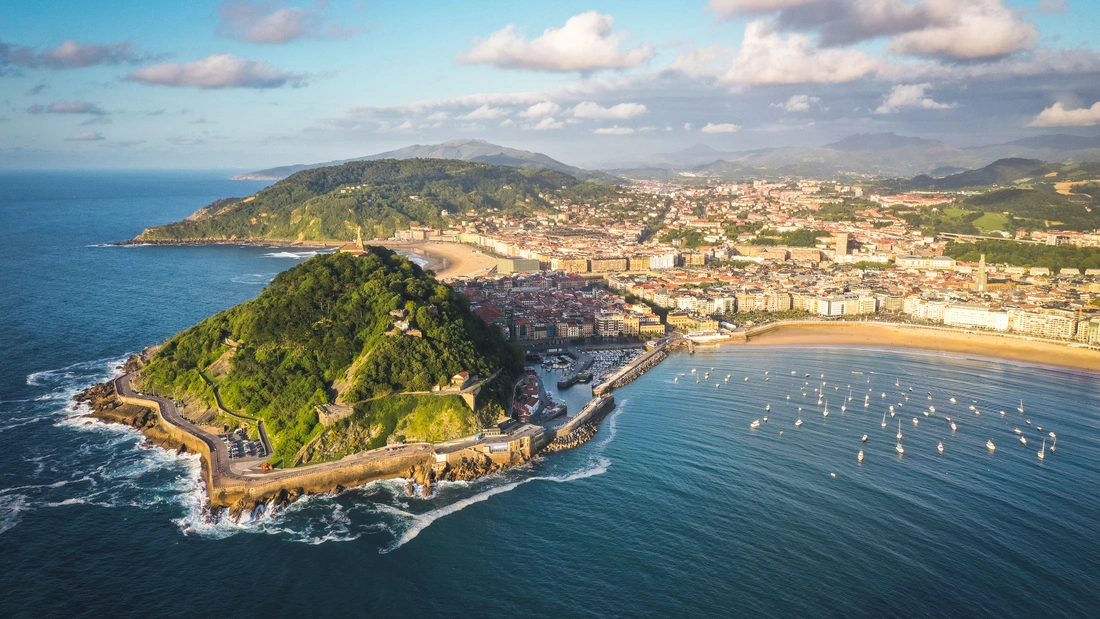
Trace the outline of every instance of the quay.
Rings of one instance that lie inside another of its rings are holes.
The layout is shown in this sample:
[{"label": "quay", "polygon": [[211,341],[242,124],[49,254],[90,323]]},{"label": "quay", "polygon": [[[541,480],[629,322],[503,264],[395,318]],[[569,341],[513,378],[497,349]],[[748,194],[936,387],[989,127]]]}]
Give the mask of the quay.
[{"label": "quay", "polygon": [[612,389],[624,386],[641,376],[664,360],[668,355],[669,342],[661,342],[652,349],[639,356],[609,376],[604,382],[594,386],[592,390],[594,396],[601,396],[607,393]]}]

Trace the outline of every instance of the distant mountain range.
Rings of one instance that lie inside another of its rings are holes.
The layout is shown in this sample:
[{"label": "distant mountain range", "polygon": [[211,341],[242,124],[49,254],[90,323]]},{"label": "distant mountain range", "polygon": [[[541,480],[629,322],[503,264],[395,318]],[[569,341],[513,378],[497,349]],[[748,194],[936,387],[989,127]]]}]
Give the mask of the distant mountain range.
[{"label": "distant mountain range", "polygon": [[966,148],[955,147],[938,140],[901,136],[891,133],[853,135],[820,147],[785,147],[729,152],[719,151],[701,144],[680,151],[638,156],[597,165],[598,169],[612,174],[634,178],[670,177],[681,172],[735,180],[777,174],[800,176],[833,177],[846,174],[857,174],[889,177],[927,174],[941,176],[985,166],[997,160],[1009,158],[1035,159],[1052,162],[1100,161],[1100,138],[1068,135],[1043,135],[1000,144]]},{"label": "distant mountain range", "polygon": [[234,176],[233,180],[280,180],[302,170],[339,165],[350,162],[389,159],[402,160],[416,158],[450,159],[535,169],[548,169],[563,172],[581,180],[601,180],[610,181],[616,179],[603,172],[586,170],[565,164],[544,154],[500,146],[478,139],[463,139],[432,145],[414,145],[396,150],[355,158],[311,164],[299,164],[271,168]]}]

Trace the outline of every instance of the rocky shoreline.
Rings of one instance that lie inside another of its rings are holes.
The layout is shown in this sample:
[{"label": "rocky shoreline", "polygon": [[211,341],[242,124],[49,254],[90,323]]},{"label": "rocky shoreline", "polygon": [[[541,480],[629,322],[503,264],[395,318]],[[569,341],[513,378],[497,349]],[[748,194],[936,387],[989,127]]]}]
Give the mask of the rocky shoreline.
[{"label": "rocky shoreline", "polygon": [[[152,408],[122,402],[117,396],[114,382],[96,383],[73,397],[75,401],[87,405],[91,411],[88,416],[103,422],[122,424],[142,432],[148,444],[182,454],[193,451],[166,431],[158,414]],[[407,479],[406,490],[411,497],[417,492],[426,497],[431,495],[433,486],[443,481],[473,481],[499,472],[507,468],[527,463],[528,459],[516,459],[507,463],[494,462],[488,455],[470,451],[454,462],[437,463],[424,456],[403,471],[373,479],[361,479],[352,485],[357,485],[378,479]],[[211,484],[208,454],[198,453],[203,460],[202,473],[207,491],[207,497],[202,516],[207,521],[216,522],[226,516],[237,522],[246,514],[254,516],[268,511],[284,509],[291,503],[307,495],[339,493],[348,487],[338,483],[318,485],[288,483],[277,490],[252,496],[226,497],[225,504],[217,504],[211,500]],[[130,372],[141,368],[142,358],[135,354],[126,363],[122,370]]]},{"label": "rocky shoreline", "polygon": [[555,452],[570,449],[582,445],[586,443],[596,436],[599,428],[600,421],[594,421],[577,427],[573,431],[566,435],[557,437],[546,446],[543,451],[548,452]]},{"label": "rocky shoreline", "polygon": [[330,249],[340,247],[346,243],[334,241],[305,241],[274,239],[237,239],[233,238],[215,239],[147,239],[135,238],[128,240],[109,243],[107,245],[122,246],[201,246],[224,245],[308,249]]}]

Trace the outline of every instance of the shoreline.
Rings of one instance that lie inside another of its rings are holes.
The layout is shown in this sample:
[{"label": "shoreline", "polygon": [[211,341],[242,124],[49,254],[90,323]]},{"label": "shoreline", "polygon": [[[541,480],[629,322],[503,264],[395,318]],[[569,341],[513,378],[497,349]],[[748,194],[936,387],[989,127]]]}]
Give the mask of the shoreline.
[{"label": "shoreline", "polygon": [[[459,243],[424,241],[395,241],[384,239],[365,240],[364,245],[377,245],[393,250],[402,250],[417,254],[425,258],[427,262],[423,269],[435,271],[437,279],[468,277],[487,272],[496,266],[496,259],[477,250],[472,246]],[[346,242],[324,241],[301,241],[285,239],[198,239],[142,240],[136,238],[125,241],[106,243],[115,246],[239,246],[278,249],[336,249],[347,244]]]},{"label": "shoreline", "polygon": [[739,346],[775,346],[792,345],[815,346],[865,346],[885,348],[932,350],[944,352],[963,353],[1051,366],[1067,367],[1100,373],[1100,351],[1040,340],[926,327],[885,323],[847,322],[827,323],[801,324],[777,323],[760,327],[756,334],[746,333],[745,341],[722,342]]}]

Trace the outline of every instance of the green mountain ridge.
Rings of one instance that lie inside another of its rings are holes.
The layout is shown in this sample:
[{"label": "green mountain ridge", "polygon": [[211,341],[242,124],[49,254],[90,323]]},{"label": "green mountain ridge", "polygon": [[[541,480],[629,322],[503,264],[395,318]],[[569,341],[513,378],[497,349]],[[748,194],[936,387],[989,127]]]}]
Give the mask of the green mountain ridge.
[{"label": "green mountain ridge", "polygon": [[[140,388],[178,399],[203,402],[213,409],[212,393],[202,375],[214,381],[227,409],[264,420],[275,452],[272,462],[286,466],[335,459],[356,451],[384,446],[388,440],[439,441],[471,435],[506,413],[513,383],[522,370],[523,352],[471,312],[464,298],[400,255],[384,248],[368,246],[363,258],[344,253],[319,255],[278,275],[258,297],[212,316],[167,340],[140,373]],[[456,394],[415,395],[449,383],[452,376],[463,371],[483,379],[501,373],[482,387],[473,410]],[[320,424],[316,407],[338,401],[353,407],[353,414],[326,429]],[[316,438],[328,449],[313,449],[309,442]],[[394,324],[397,320],[407,321],[407,332]]]},{"label": "green mountain ridge", "polygon": [[613,191],[612,186],[580,181],[562,172],[546,169],[528,169],[457,160],[431,159],[357,161],[301,171],[246,198],[219,200],[182,221],[146,229],[135,241],[242,240],[346,241],[355,238],[357,228],[362,226],[364,237],[385,238],[415,222],[423,225],[444,226],[449,216],[462,216],[469,211],[479,215],[497,211],[505,215],[525,215],[536,209],[549,207],[548,196],[574,191]]}]

